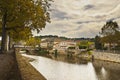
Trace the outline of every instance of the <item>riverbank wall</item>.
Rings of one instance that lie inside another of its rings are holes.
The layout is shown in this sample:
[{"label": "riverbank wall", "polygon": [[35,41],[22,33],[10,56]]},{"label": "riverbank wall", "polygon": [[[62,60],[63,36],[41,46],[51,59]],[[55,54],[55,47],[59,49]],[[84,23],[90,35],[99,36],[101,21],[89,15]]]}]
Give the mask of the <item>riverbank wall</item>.
[{"label": "riverbank wall", "polygon": [[16,54],[16,58],[18,63],[18,66],[20,70],[22,80],[47,80],[44,76],[35,69],[29,62],[29,61],[34,60],[26,57],[24,57],[20,54]]},{"label": "riverbank wall", "polygon": [[29,58],[23,57],[20,53],[19,55],[18,51],[11,50],[11,51],[3,53],[5,54],[0,54],[0,80],[46,80],[44,76],[35,69],[29,62],[29,61],[34,60]]},{"label": "riverbank wall", "polygon": [[105,52],[93,52],[94,59],[100,60],[113,62],[120,63],[120,54],[109,53]]}]

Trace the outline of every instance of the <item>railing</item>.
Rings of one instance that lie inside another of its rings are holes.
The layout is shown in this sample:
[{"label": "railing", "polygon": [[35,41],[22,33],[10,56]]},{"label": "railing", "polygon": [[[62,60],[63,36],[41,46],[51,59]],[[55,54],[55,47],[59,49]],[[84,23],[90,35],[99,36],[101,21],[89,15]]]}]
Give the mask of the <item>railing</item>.
[{"label": "railing", "polygon": [[105,53],[111,53],[116,54],[120,54],[120,51],[116,50],[95,50],[95,52],[97,52],[102,53],[100,52]]}]

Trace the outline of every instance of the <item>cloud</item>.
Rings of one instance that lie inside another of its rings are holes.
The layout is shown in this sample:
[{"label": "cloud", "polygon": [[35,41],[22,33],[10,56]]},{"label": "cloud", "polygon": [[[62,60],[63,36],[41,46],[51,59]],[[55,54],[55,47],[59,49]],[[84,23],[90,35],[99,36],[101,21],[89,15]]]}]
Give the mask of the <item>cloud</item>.
[{"label": "cloud", "polygon": [[88,4],[90,5],[85,5],[84,8],[84,10],[87,10],[92,9],[96,6],[92,5]]},{"label": "cloud", "polygon": [[[87,0],[54,0],[53,4],[52,2],[51,10],[53,10],[49,13],[51,13],[51,24],[47,24],[45,28],[38,35],[56,35],[70,37],[93,37],[99,33],[101,28],[105,23],[106,21],[113,20],[119,22],[118,25],[120,22],[120,0]],[[36,35],[35,32],[34,34]]]},{"label": "cloud", "polygon": [[119,19],[120,19],[120,16],[116,17],[110,18],[106,20],[97,20],[85,21],[79,21],[75,23],[80,24],[88,24],[86,23],[90,24],[88,23],[94,23],[94,22],[98,23],[101,22],[105,22],[113,20],[113,21]]},{"label": "cloud", "polygon": [[[110,9],[106,10],[108,9],[105,10],[104,8],[104,12],[97,13],[96,12],[93,16],[97,18],[104,17],[108,16],[113,15],[116,13],[118,13],[119,10],[120,12],[120,3],[116,5],[116,6],[109,10]],[[112,7],[112,4],[111,5]],[[101,6],[102,6],[102,5],[101,4]],[[106,7],[105,6],[105,8],[106,8]]]},{"label": "cloud", "polygon": [[70,17],[67,16],[67,13],[57,10],[54,10],[52,13],[52,18],[55,18],[56,20],[60,20],[58,19],[62,20]]}]

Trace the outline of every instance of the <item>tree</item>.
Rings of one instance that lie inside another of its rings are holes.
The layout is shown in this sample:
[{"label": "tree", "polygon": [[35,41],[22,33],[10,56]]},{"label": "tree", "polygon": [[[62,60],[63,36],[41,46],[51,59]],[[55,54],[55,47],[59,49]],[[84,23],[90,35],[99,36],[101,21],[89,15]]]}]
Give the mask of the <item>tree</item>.
[{"label": "tree", "polygon": [[102,47],[101,38],[98,36],[96,36],[95,39],[95,48],[98,49],[102,49]]},{"label": "tree", "polygon": [[10,34],[8,35],[9,37],[9,41],[8,50],[10,50],[12,48],[13,44],[14,43],[12,42],[17,43],[20,41],[24,42],[28,39],[30,39],[28,38],[32,36],[31,29],[27,27],[21,28],[17,27],[19,28],[14,29],[16,30],[11,30],[6,33]]},{"label": "tree", "polygon": [[120,31],[117,31],[115,34],[114,38],[116,43],[120,46]]},{"label": "tree", "polygon": [[0,23],[1,29],[2,39],[1,48],[2,52],[6,51],[6,48],[7,36],[9,32],[10,31],[17,30],[18,26],[20,28],[24,28],[26,27],[31,29],[32,30],[37,30],[38,32],[43,28],[45,27],[46,23],[46,22],[50,22],[50,19],[48,9],[50,5],[49,2],[50,1],[52,0],[8,0],[10,1],[4,0],[0,0]]},{"label": "tree", "polygon": [[30,28],[26,27],[22,28],[17,28],[14,30],[8,31],[8,33],[10,37],[11,38],[12,38],[14,42],[19,42],[20,40],[24,41],[28,39],[29,39],[30,36],[32,36],[32,33]]},{"label": "tree", "polygon": [[30,37],[32,38],[30,38],[26,41],[26,45],[29,46],[34,47],[35,49],[35,47],[40,45],[40,38]]},{"label": "tree", "polygon": [[101,33],[102,36],[101,41],[104,43],[109,43],[109,49],[111,49],[111,44],[117,43],[116,42],[116,33],[119,32],[119,27],[117,23],[118,22],[109,21],[107,22],[106,23],[103,27],[102,26]]},{"label": "tree", "polygon": [[78,44],[80,49],[88,49],[89,48],[89,44],[88,41],[82,41]]}]

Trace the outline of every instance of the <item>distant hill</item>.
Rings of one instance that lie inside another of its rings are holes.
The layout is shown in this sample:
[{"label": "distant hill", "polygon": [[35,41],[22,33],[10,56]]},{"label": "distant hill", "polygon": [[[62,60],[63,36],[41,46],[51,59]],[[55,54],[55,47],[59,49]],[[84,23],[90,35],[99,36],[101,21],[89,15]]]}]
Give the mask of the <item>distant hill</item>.
[{"label": "distant hill", "polygon": [[42,39],[45,38],[55,39],[68,40],[80,41],[83,40],[94,41],[94,38],[69,38],[61,36],[53,35],[47,35],[43,36],[35,36]]}]

